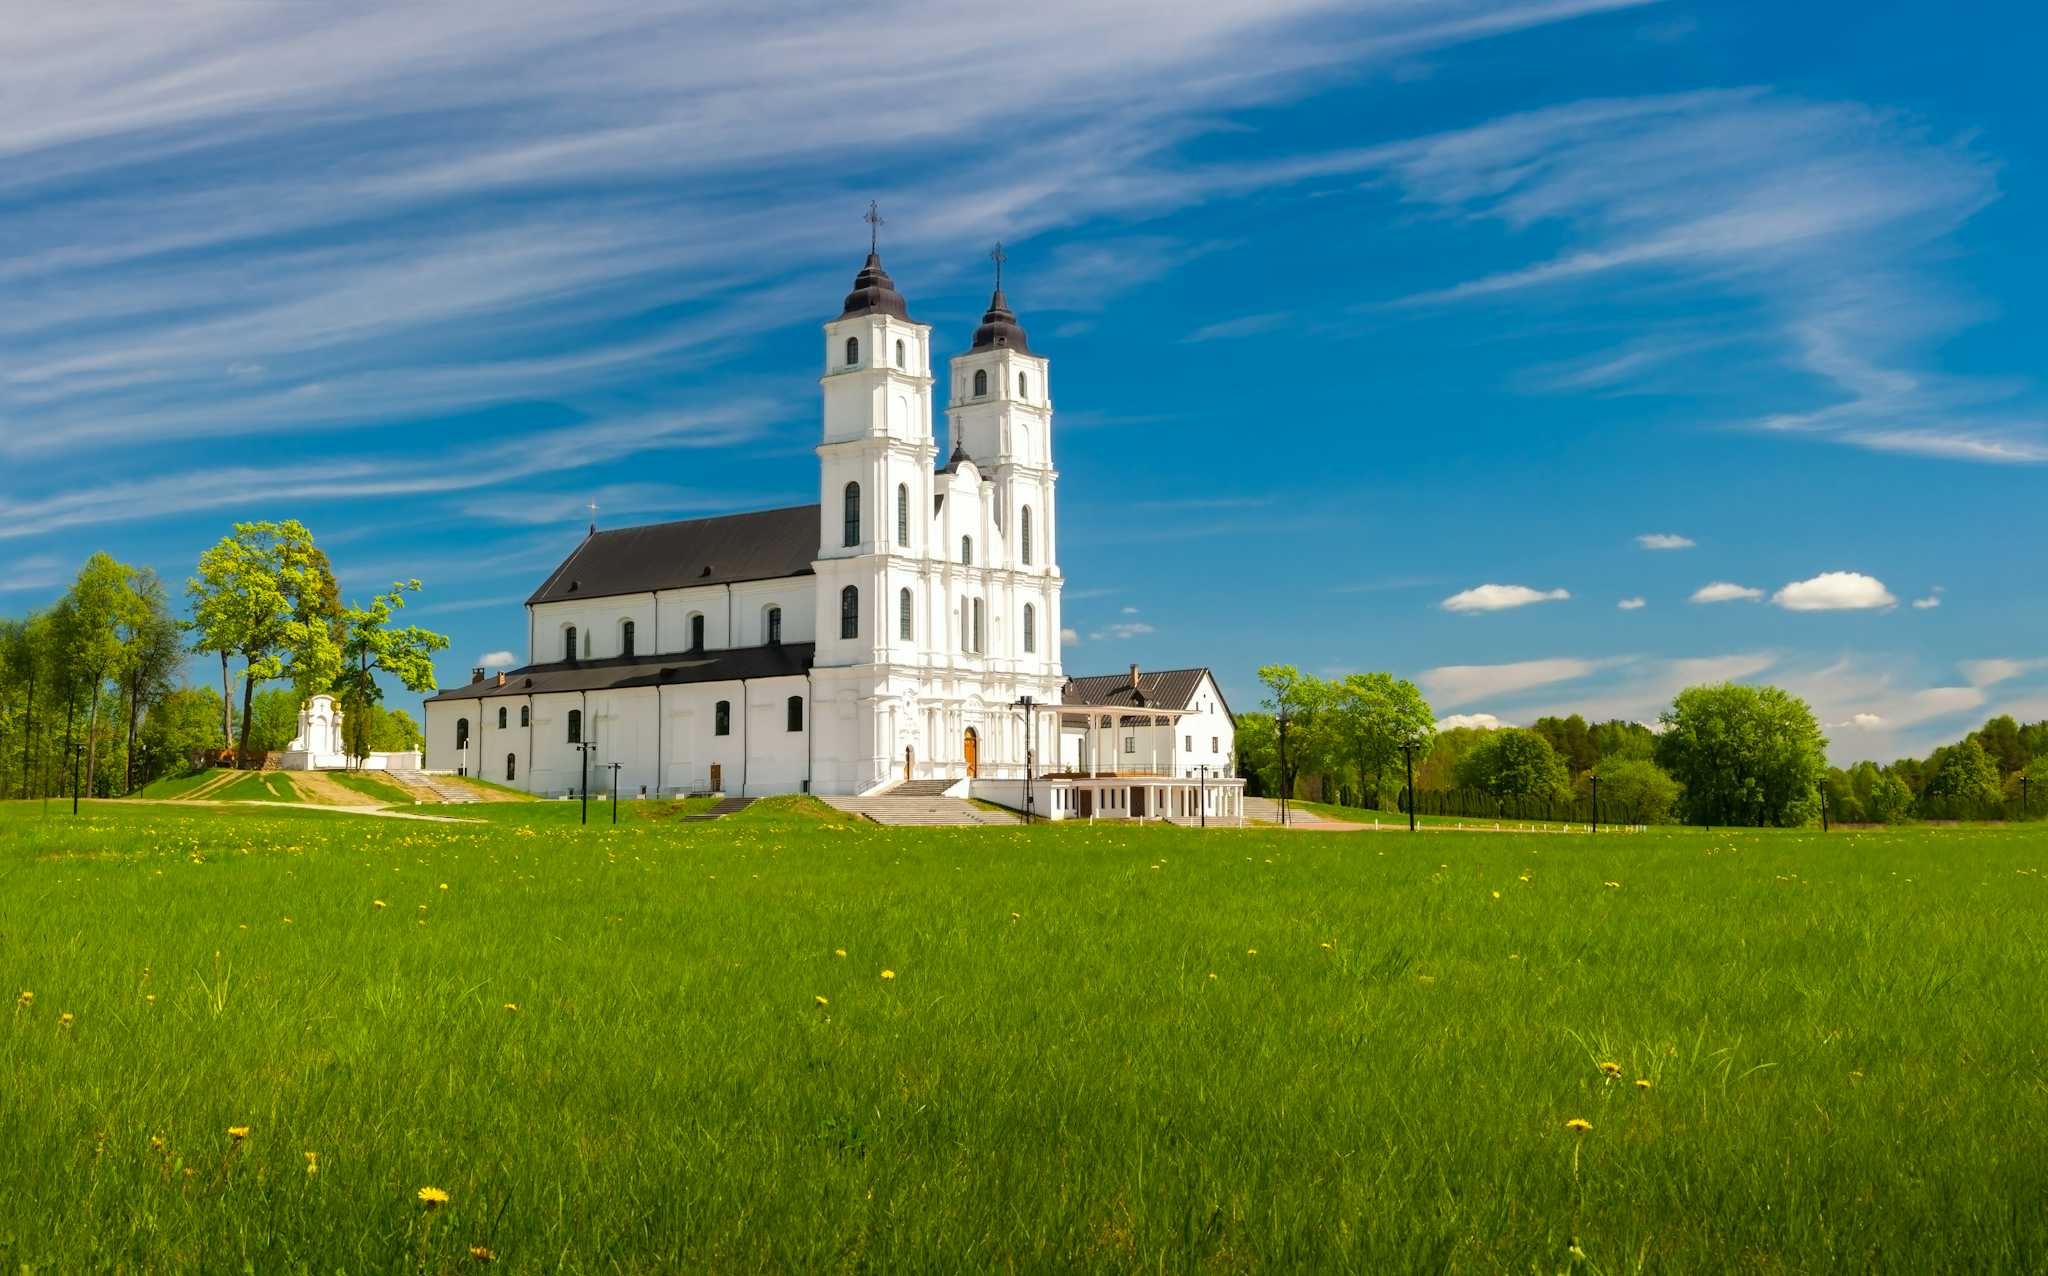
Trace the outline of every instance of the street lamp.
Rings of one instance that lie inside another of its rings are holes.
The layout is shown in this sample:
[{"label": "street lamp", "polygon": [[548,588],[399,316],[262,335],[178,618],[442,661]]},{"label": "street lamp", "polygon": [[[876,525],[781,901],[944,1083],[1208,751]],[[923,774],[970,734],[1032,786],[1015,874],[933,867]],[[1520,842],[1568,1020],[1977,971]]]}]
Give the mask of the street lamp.
[{"label": "street lamp", "polygon": [[615,761],[607,765],[612,773],[611,800],[611,823],[616,826],[618,810],[618,777],[624,763]]},{"label": "street lamp", "polygon": [[1032,822],[1034,811],[1034,777],[1036,717],[1033,711],[1035,703],[1033,696],[1025,695],[1019,698],[1013,706],[1021,709],[1025,717],[1026,733],[1026,771],[1024,791],[1024,820],[1027,825]]},{"label": "street lamp", "polygon": [[1285,827],[1289,822],[1289,811],[1288,800],[1291,790],[1286,747],[1289,719],[1284,701],[1279,707],[1276,717],[1278,740],[1281,791],[1279,800],[1281,823]]},{"label": "street lamp", "polygon": [[585,741],[578,743],[574,746],[582,756],[581,765],[582,776],[581,785],[581,810],[580,823],[587,826],[588,784],[590,754],[596,747],[595,742]]},{"label": "street lamp", "polygon": [[1413,776],[1413,752],[1417,743],[1411,738],[1403,740],[1401,747],[1403,751],[1406,775],[1407,803],[1411,834],[1417,831],[1416,798]]},{"label": "street lamp", "polygon": [[1199,801],[1200,827],[1206,829],[1206,780],[1209,764],[1199,764],[1200,785],[1199,792]]}]

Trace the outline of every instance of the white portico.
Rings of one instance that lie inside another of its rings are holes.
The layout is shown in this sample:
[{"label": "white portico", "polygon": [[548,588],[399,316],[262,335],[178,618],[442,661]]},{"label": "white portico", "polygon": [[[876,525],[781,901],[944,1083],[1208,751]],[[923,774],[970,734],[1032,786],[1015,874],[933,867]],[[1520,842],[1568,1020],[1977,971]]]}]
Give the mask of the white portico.
[{"label": "white portico", "polygon": [[[1034,350],[998,285],[966,349],[945,364],[947,448],[935,438],[933,342],[872,250],[836,318],[824,324],[817,504],[590,533],[527,600],[527,662],[437,694],[425,704],[428,764],[549,795],[580,791],[587,772],[629,796],[708,792],[870,794],[911,780],[963,782],[994,800],[1062,756],[1061,710],[1070,685],[1061,660],[1062,607],[1049,361]],[[1213,734],[1222,771],[1229,754],[1228,725]],[[1152,716],[1178,721],[1186,709],[1167,705]]]},{"label": "white portico", "polygon": [[344,714],[332,696],[322,693],[310,697],[299,711],[297,733],[284,752],[276,755],[278,768],[289,770],[363,769],[374,770],[418,770],[422,757],[418,751],[393,752],[373,751],[361,758],[349,758],[342,730]]}]

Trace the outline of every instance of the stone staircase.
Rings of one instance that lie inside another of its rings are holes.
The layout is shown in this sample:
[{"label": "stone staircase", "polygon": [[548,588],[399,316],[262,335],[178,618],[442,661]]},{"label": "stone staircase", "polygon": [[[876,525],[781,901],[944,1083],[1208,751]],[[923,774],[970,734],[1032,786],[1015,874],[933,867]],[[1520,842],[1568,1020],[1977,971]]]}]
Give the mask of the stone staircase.
[{"label": "stone staircase", "polygon": [[883,825],[951,827],[1015,825],[1020,821],[1015,815],[979,807],[964,799],[944,796],[944,791],[957,782],[942,780],[905,781],[884,793],[862,797],[827,796],[820,799],[836,809]]},{"label": "stone staircase", "polygon": [[755,802],[756,798],[746,797],[728,797],[723,799],[708,811],[684,816],[684,822],[705,822],[722,818],[745,810]]},{"label": "stone staircase", "polygon": [[417,769],[390,769],[382,774],[402,787],[418,802],[462,804],[475,803],[482,800],[473,788],[452,777],[433,775]]}]

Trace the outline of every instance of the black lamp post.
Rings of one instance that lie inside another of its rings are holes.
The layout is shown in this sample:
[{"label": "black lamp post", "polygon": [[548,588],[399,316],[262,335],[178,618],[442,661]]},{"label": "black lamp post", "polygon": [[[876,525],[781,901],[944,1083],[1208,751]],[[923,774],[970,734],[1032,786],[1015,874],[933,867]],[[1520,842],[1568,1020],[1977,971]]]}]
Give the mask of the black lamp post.
[{"label": "black lamp post", "polygon": [[1281,792],[1279,798],[1281,825],[1289,824],[1289,811],[1288,800],[1291,790],[1286,748],[1289,720],[1284,702],[1279,708],[1276,717],[1277,726]]},{"label": "black lamp post", "polygon": [[1830,826],[1827,795],[1824,779],[1818,785],[1820,796],[1821,816],[1824,834],[1829,831]]},{"label": "black lamp post", "polygon": [[1035,699],[1031,696],[1025,695],[1020,697],[1014,704],[1024,712],[1026,729],[1026,768],[1023,815],[1027,825],[1033,821],[1035,796],[1034,787],[1035,739],[1036,718],[1034,712]]},{"label": "black lamp post", "polygon": [[1406,799],[1411,834],[1417,831],[1416,796],[1413,778],[1413,753],[1416,743],[1411,739],[1405,739],[1401,746],[1404,756],[1407,792]]},{"label": "black lamp post", "polygon": [[1200,827],[1206,829],[1206,782],[1207,772],[1209,768],[1208,764],[1199,764],[1199,807]]},{"label": "black lamp post", "polygon": [[618,809],[618,779],[623,762],[614,761],[608,765],[612,773],[611,800],[611,823],[616,826]]},{"label": "black lamp post", "polygon": [[1591,832],[1597,836],[1599,825],[1598,788],[1597,773],[1590,777],[1592,810],[1591,811]]},{"label": "black lamp post", "polygon": [[575,746],[581,755],[581,806],[580,823],[587,825],[588,783],[590,753],[595,747],[594,742],[580,742]]}]

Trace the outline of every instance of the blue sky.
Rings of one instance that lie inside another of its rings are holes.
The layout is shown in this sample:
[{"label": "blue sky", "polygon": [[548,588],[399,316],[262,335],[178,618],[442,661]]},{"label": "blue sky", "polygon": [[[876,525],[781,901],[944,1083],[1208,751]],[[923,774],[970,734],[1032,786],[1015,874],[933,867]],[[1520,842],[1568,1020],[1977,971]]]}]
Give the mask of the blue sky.
[{"label": "blue sky", "polygon": [[178,579],[233,519],[297,516],[314,528],[355,597],[403,575],[428,584],[414,615],[453,636],[442,679],[522,642],[521,599],[582,532],[590,500],[607,526],[814,500],[818,337],[865,252],[867,199],[883,204],[885,261],[944,356],[962,349],[988,293],[988,243],[1009,246],[1008,295],[1053,367],[1070,672],[1209,663],[1240,709],[1257,703],[1256,666],[1281,660],[1323,673],[1386,668],[1419,681],[1442,715],[1524,722],[1546,711],[1650,719],[1680,685],[1723,677],[1779,682],[1810,699],[1841,761],[1921,751],[1996,712],[2048,718],[2048,396],[2036,375],[2048,302],[2048,110],[2038,89],[2039,10],[2018,5],[1963,21],[1932,6],[1525,0],[1195,3],[669,7],[609,1],[520,12],[473,4],[194,5],[169,27],[140,5],[32,6],[0,38],[0,611],[46,604],[86,552],[100,548]]}]

